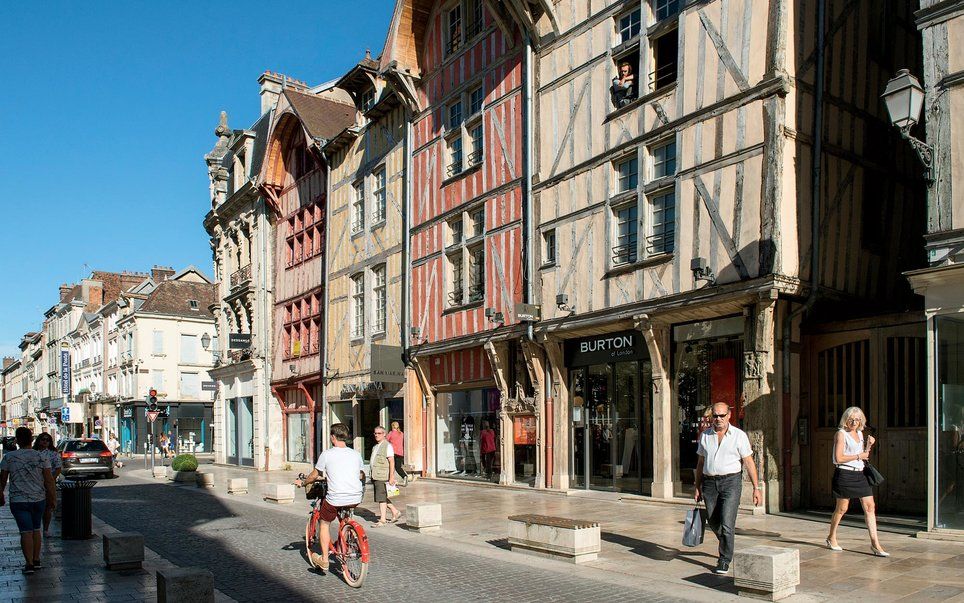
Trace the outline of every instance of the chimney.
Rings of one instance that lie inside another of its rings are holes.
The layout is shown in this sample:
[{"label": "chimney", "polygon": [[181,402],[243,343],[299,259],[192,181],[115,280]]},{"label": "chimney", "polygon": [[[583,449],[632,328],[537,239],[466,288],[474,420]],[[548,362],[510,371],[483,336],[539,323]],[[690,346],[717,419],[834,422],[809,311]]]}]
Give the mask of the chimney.
[{"label": "chimney", "polygon": [[259,77],[258,82],[260,86],[261,110],[262,115],[268,112],[276,106],[279,97],[282,90],[283,75],[266,71]]},{"label": "chimney", "polygon": [[61,284],[59,288],[60,300],[62,302],[66,301],[67,296],[73,287],[73,286],[66,283]]},{"label": "chimney", "polygon": [[102,281],[90,279],[82,279],[82,299],[85,303],[85,311],[93,312],[102,307],[103,303],[104,289]]},{"label": "chimney", "polygon": [[2,360],[2,369],[6,369],[10,366],[15,362],[15,359],[11,357],[4,357]]},{"label": "chimney", "polygon": [[156,265],[151,268],[151,277],[155,283],[159,283],[163,281],[168,280],[176,274],[172,267],[167,267]]}]

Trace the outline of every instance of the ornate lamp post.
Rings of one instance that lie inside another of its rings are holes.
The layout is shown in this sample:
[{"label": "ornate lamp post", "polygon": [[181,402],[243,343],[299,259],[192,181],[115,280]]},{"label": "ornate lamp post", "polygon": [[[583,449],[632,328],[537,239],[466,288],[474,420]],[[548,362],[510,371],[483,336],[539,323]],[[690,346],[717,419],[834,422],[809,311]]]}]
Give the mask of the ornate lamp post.
[{"label": "ornate lamp post", "polygon": [[931,171],[933,156],[933,147],[918,139],[910,134],[910,129],[918,123],[924,100],[924,92],[917,78],[906,69],[900,69],[893,79],[889,80],[882,95],[892,123],[900,130],[902,137],[908,141],[917,153],[919,158],[925,167],[925,176],[929,187],[933,182]]}]

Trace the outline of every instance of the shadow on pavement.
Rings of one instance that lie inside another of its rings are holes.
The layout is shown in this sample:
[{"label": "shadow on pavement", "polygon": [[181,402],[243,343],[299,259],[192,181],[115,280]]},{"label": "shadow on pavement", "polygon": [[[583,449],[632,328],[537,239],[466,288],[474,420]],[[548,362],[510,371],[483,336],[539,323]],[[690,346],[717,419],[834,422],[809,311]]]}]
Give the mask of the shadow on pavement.
[{"label": "shadow on pavement", "polygon": [[696,556],[709,557],[715,560],[713,556],[701,551],[686,551],[610,532],[602,532],[601,537],[604,541],[620,545],[625,547],[635,554],[657,561],[665,561],[679,560],[708,569],[713,569],[715,565],[692,558]]},{"label": "shadow on pavement", "polygon": [[733,581],[732,577],[724,575],[718,575],[709,573],[702,573],[683,578],[683,581],[707,588],[717,591],[733,594],[737,594],[738,590]]}]

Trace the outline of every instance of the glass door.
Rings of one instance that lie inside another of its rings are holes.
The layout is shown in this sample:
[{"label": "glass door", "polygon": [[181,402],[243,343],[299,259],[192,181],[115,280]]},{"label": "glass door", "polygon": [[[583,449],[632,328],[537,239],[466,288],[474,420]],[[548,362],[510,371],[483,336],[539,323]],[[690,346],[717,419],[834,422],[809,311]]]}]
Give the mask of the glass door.
[{"label": "glass door", "polygon": [[935,356],[937,385],[936,398],[937,441],[936,478],[937,488],[935,506],[937,528],[964,529],[964,321],[950,317],[939,316],[934,318],[936,342]]},{"label": "glass door", "polygon": [[240,464],[247,466],[254,466],[254,443],[253,420],[253,400],[250,396],[238,399],[238,419],[239,423],[237,448],[240,453]]},{"label": "glass door", "polygon": [[614,423],[612,439],[613,445],[613,472],[614,486],[619,492],[638,493],[642,492],[640,454],[641,446],[638,414],[639,386],[639,375],[637,361],[618,363],[614,365],[615,393],[614,402]]},{"label": "glass door", "polygon": [[571,470],[570,481],[573,488],[586,488],[586,460],[587,456],[586,441],[586,394],[585,390],[586,376],[584,368],[572,368],[570,372],[570,384],[571,416],[572,424],[570,436],[571,445],[570,454],[570,464]]},{"label": "glass door", "polygon": [[587,442],[586,447],[588,455],[587,463],[589,487],[595,489],[613,489],[614,470],[613,455],[613,422],[615,411],[611,392],[612,371],[610,365],[596,365],[589,367],[587,380],[588,392],[586,431]]},{"label": "glass door", "polygon": [[226,423],[227,431],[226,435],[227,443],[227,461],[231,464],[238,464],[238,398],[232,398],[227,401],[226,410]]}]

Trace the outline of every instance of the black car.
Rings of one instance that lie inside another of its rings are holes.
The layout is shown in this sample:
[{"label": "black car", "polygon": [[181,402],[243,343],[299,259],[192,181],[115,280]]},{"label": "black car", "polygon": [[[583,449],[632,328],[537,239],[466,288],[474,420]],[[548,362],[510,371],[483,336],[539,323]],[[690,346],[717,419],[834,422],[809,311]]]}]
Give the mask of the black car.
[{"label": "black car", "polygon": [[57,448],[62,460],[62,473],[64,477],[93,476],[98,475],[108,478],[114,478],[113,463],[113,456],[107,446],[102,440],[92,439],[70,439],[59,442]]}]

